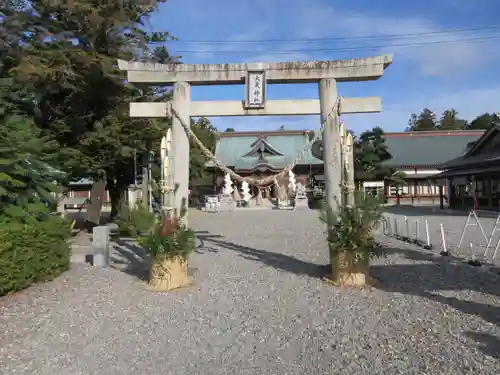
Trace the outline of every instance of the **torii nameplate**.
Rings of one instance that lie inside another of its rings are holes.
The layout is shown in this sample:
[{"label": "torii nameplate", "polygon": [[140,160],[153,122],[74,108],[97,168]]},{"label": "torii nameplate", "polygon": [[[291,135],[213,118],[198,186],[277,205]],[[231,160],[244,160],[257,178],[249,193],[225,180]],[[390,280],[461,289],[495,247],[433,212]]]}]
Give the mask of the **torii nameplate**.
[{"label": "torii nameplate", "polygon": [[265,71],[248,71],[245,82],[246,95],[245,102],[245,109],[262,109],[265,107],[266,93],[266,82]]}]

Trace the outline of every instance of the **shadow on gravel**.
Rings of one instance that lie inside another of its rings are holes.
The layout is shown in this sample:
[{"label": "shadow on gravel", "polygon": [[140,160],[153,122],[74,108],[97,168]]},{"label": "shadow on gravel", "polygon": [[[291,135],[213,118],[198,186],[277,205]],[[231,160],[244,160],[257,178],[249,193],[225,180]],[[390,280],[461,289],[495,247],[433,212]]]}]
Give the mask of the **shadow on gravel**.
[{"label": "shadow on gravel", "polygon": [[439,250],[432,250],[437,253],[432,253],[431,250],[417,250],[394,248],[384,248],[388,255],[394,254],[398,254],[403,256],[407,259],[418,261],[432,262],[451,261],[463,262],[463,258],[458,257],[450,255],[444,258],[439,254]]},{"label": "shadow on gravel", "polygon": [[436,290],[471,290],[500,297],[500,289],[498,285],[500,278],[492,273],[485,272],[475,267],[463,263],[463,259],[451,256],[445,258],[441,256],[419,250],[392,248],[385,249],[388,255],[395,254],[403,255],[406,259],[428,263],[380,265],[372,265],[370,268],[372,276],[394,292],[413,292],[417,293],[421,291]]},{"label": "shadow on gravel", "polygon": [[[463,313],[477,316],[490,323],[500,326],[500,307],[461,299],[454,297],[447,297],[437,293],[437,291],[452,291],[469,290],[492,295],[500,298],[499,277],[479,270],[461,262],[455,263],[439,259],[430,254],[426,254],[416,250],[398,249],[388,249],[388,253],[399,253],[412,260],[431,262],[427,263],[383,265],[374,265],[370,267],[370,274],[377,281],[373,287],[388,292],[405,294],[422,297],[451,307]],[[481,343],[481,350],[488,355],[495,353],[496,358],[500,358],[500,338],[477,333],[469,333],[469,337]]]},{"label": "shadow on gravel", "polygon": [[219,235],[213,235],[211,234],[207,231],[196,231],[195,234],[196,234],[197,244],[195,251],[195,252],[199,254],[203,254],[206,252],[218,253],[218,249],[207,244],[207,240],[209,242],[215,239],[219,238],[223,238],[223,236]]},{"label": "shadow on gravel", "polygon": [[[145,281],[149,281],[149,274],[152,260],[148,253],[132,239],[125,239],[115,239],[114,242],[113,250],[110,257],[112,267],[118,270]],[[221,237],[216,235],[211,235],[207,232],[202,231],[197,233],[197,242],[195,252],[199,254],[204,254],[205,251],[212,252],[217,252],[217,249],[209,246],[205,243],[206,239]],[[188,267],[188,274],[191,276],[195,276],[197,272],[196,269]]]},{"label": "shadow on gravel", "polygon": [[111,255],[111,263],[112,267],[133,276],[146,281],[149,279],[149,271],[151,260],[149,256],[144,249],[131,241],[116,239],[114,247],[114,254]]},{"label": "shadow on gravel", "polygon": [[383,209],[388,213],[398,215],[404,215],[409,217],[414,216],[445,216],[460,217],[464,217],[464,221],[468,215],[471,210],[456,210],[450,211],[446,209],[440,209],[439,206],[432,206],[428,207],[422,206],[400,205],[402,206],[387,206]]},{"label": "shadow on gravel", "polygon": [[259,262],[277,269],[299,275],[306,275],[310,277],[317,278],[323,277],[329,270],[329,265],[320,265],[303,261],[294,257],[283,254],[271,252],[264,250],[256,249],[221,240],[222,236],[218,235],[211,235],[207,232],[197,232],[197,236],[202,243],[208,242],[221,248],[238,252],[245,259]]},{"label": "shadow on gravel", "polygon": [[474,332],[470,331],[471,332],[466,332],[466,336],[474,340],[479,343],[480,343],[479,348],[483,353],[494,358],[500,359],[500,338],[487,333]]}]

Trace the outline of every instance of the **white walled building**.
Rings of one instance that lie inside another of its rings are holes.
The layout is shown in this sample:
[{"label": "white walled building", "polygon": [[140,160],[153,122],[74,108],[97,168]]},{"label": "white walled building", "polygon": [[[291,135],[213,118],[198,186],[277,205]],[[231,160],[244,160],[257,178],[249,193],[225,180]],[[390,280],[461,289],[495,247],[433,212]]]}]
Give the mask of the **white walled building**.
[{"label": "white walled building", "polygon": [[[401,203],[410,204],[425,202],[432,202],[437,203],[439,199],[439,184],[444,185],[444,195],[447,196],[446,185],[441,181],[431,178],[441,172],[440,166],[447,161],[461,156],[470,144],[478,140],[485,130],[472,130],[470,131],[429,131],[390,133],[385,134],[387,148],[393,158],[384,163],[388,167],[404,172],[407,176],[407,184],[402,187]],[[386,182],[382,181],[364,182],[365,188],[373,190],[373,186],[382,187],[389,203],[396,200],[395,189]]]}]

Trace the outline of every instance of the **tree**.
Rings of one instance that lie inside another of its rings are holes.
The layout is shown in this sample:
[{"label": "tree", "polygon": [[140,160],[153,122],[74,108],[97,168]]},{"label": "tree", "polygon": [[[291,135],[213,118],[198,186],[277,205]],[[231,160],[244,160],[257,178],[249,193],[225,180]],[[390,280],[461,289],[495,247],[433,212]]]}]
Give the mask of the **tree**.
[{"label": "tree", "polygon": [[467,124],[465,120],[460,119],[458,116],[458,112],[454,109],[451,109],[444,111],[437,127],[438,130],[458,130],[466,128]]},{"label": "tree", "polygon": [[47,154],[46,139],[39,137],[39,133],[30,120],[16,114],[10,115],[5,113],[5,108],[2,108],[0,118],[2,125],[0,132],[0,215],[3,222],[8,218],[18,221],[26,222],[39,219],[40,214],[48,213],[48,209],[54,198],[53,193],[57,192],[57,182],[63,176],[48,165],[44,160],[50,160],[51,155]]},{"label": "tree", "polygon": [[[191,120],[191,128],[196,135],[211,152],[215,152],[216,136],[216,129],[207,118],[201,117],[197,121]],[[190,182],[192,183],[197,180],[204,180],[207,176],[205,168],[205,164],[207,160],[204,154],[196,144],[190,140]]]},{"label": "tree", "polygon": [[226,129],[225,132],[235,132],[235,129],[230,127]]},{"label": "tree", "polygon": [[10,75],[10,69],[18,62],[12,45],[8,47],[4,45],[5,49],[0,47],[0,125],[0,187],[0,220],[4,223],[12,220],[27,223],[39,221],[40,215],[48,213],[49,206],[54,200],[54,194],[57,189],[57,182],[62,178],[62,174],[48,165],[52,160],[53,155],[50,150],[52,146],[50,140],[41,136],[40,132],[34,125],[33,121],[19,112],[13,99],[20,95],[20,87]]},{"label": "tree", "polygon": [[436,130],[437,126],[436,120],[436,116],[429,108],[424,108],[418,115],[414,113],[411,114],[408,125],[405,131],[431,131]]},{"label": "tree", "polygon": [[354,151],[354,157],[356,180],[371,180],[381,178],[386,174],[386,169],[381,165],[384,161],[388,160],[392,157],[388,151],[383,130],[379,127],[374,127],[373,129],[364,132],[357,138],[355,138]]},{"label": "tree", "polygon": [[[160,123],[156,121],[128,118],[128,103],[141,98],[158,96],[158,90],[142,91],[124,81],[123,73],[118,71],[115,59],[167,61],[175,61],[164,47],[151,54],[147,43],[170,39],[169,33],[146,33],[145,26],[151,14],[163,0],[127,0],[116,2],[103,2],[95,0],[76,0],[69,3],[39,0],[30,2],[31,7],[21,8],[3,18],[9,23],[18,25],[16,37],[23,46],[22,60],[15,71],[18,79],[23,81],[32,94],[20,102],[27,114],[34,118],[43,135],[57,141],[60,166],[72,177],[92,177],[97,188],[107,182],[115,213],[128,182],[134,151],[147,149],[158,136]],[[91,203],[88,220],[95,224],[99,222],[102,188],[97,193]]]},{"label": "tree", "polygon": [[491,127],[494,121],[499,121],[500,119],[496,114],[485,113],[477,117],[468,124],[467,129],[475,130],[478,129],[487,129]]},{"label": "tree", "polygon": [[278,131],[283,132],[285,131],[285,127],[286,126],[282,125],[280,126]]},{"label": "tree", "polygon": [[405,172],[401,171],[395,171],[390,175],[385,178],[385,179],[389,184],[391,186],[395,187],[396,191],[396,197],[397,201],[395,204],[400,205],[402,193],[402,187],[407,184],[406,180],[407,176]]}]

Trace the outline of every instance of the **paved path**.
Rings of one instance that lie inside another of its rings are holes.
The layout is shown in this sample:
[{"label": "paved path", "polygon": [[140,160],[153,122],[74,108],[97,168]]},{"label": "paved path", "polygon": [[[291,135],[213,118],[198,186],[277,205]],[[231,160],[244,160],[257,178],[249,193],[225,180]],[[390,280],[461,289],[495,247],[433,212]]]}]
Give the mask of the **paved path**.
[{"label": "paved path", "polygon": [[391,248],[388,259],[375,261],[371,272],[378,282],[375,288],[360,289],[338,289],[324,283],[318,278],[327,259],[322,226],[318,224],[316,212],[240,211],[220,214],[199,213],[191,216],[190,223],[198,232],[200,245],[190,262],[195,280],[194,286],[166,294],[146,292],[136,277],[144,272],[141,256],[131,255],[134,249],[131,243],[122,243],[113,253],[115,265],[123,270],[88,268],[80,264],[54,282],[37,286],[0,300],[0,374],[74,375],[79,374],[232,374],[385,374],[497,374],[500,367],[500,278],[465,265],[452,263],[410,246],[384,239]]}]

